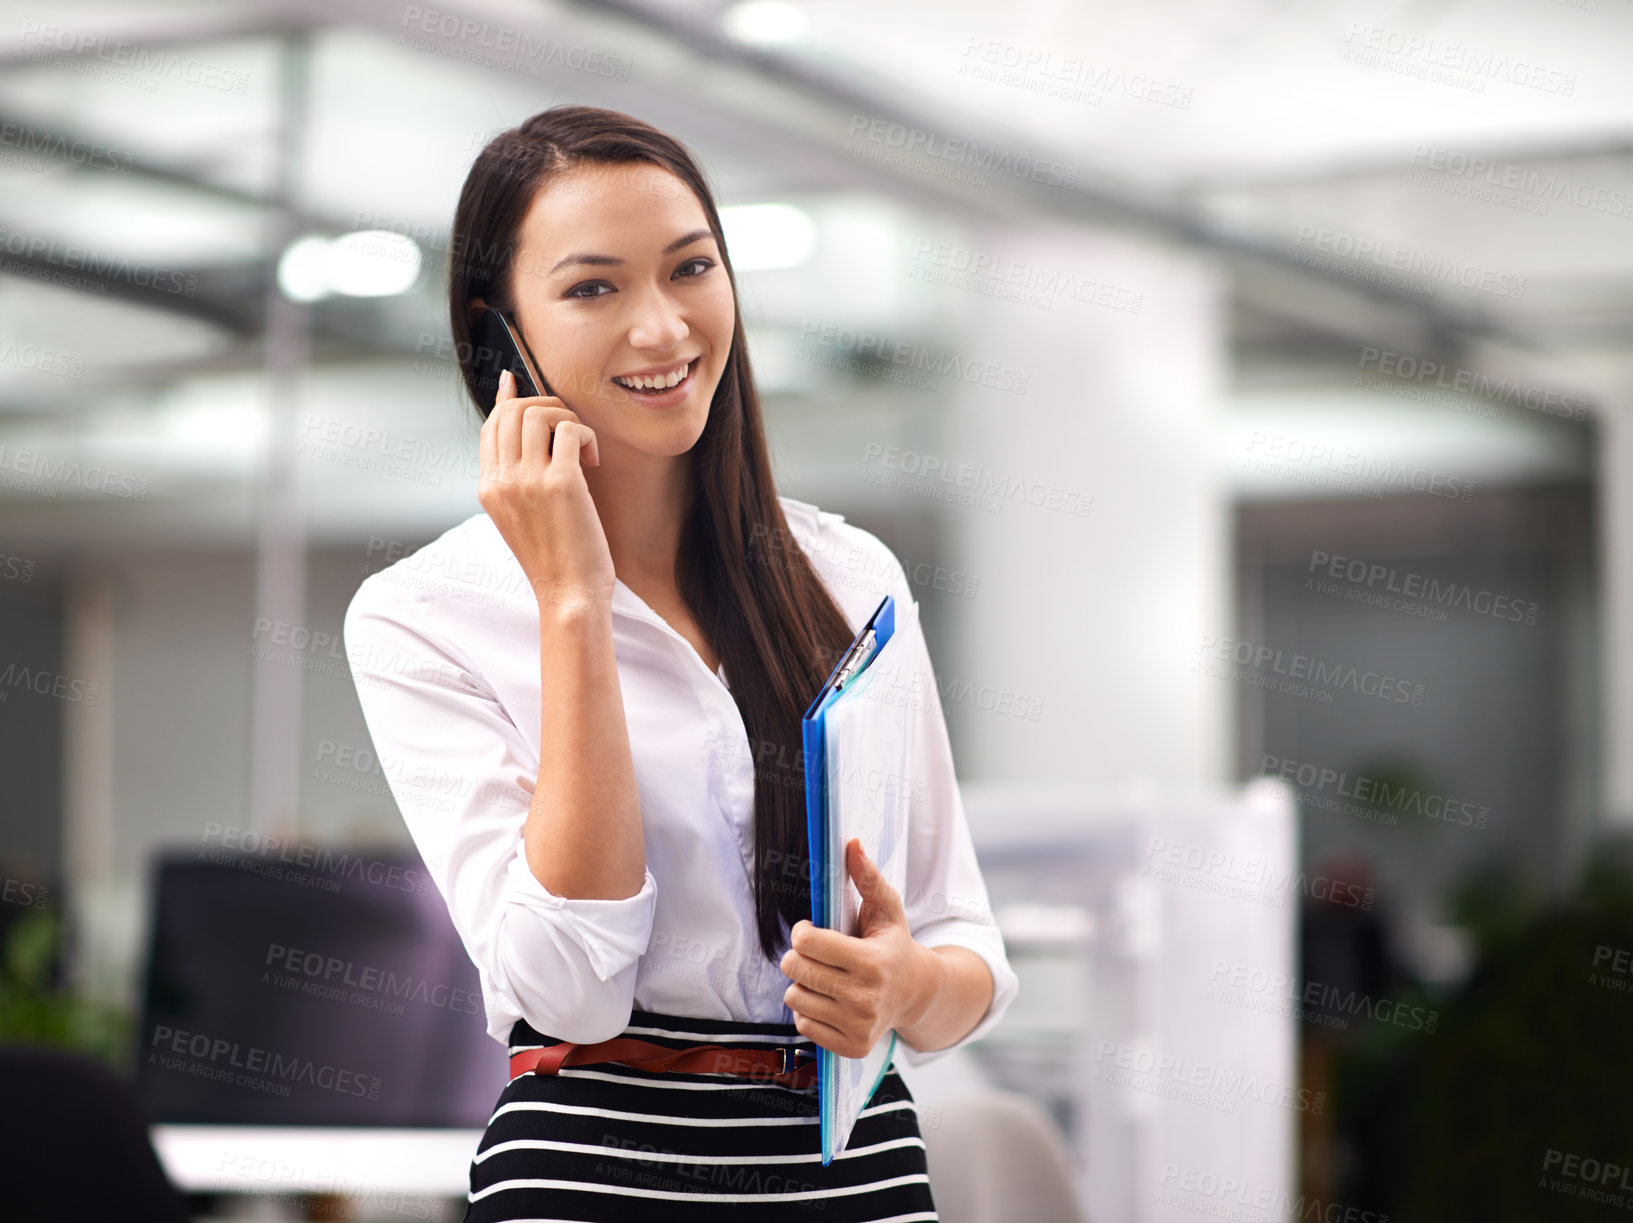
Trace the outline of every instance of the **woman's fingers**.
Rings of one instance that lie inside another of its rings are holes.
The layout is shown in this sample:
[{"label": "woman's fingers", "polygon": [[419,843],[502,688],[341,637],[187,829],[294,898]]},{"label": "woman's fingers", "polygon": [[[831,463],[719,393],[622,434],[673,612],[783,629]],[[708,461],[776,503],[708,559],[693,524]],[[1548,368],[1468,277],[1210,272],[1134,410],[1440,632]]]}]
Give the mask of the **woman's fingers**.
[{"label": "woman's fingers", "polygon": [[796,983],[790,986],[784,996],[784,1002],[792,1010],[837,1028],[843,1024],[845,1019],[844,1009],[833,999]]},{"label": "woman's fingers", "polygon": [[556,427],[558,434],[555,445],[559,446],[560,442],[559,430],[563,421],[571,423],[574,427],[571,434],[578,440],[575,452],[575,462],[583,466],[599,466],[599,456],[595,431],[588,426],[572,411],[563,407],[552,411],[556,414]]},{"label": "woman's fingers", "polygon": [[495,426],[498,465],[493,478],[507,484],[513,481],[516,465],[521,461],[521,413],[516,399],[512,397],[501,402],[497,401],[492,415],[498,419]]},{"label": "woman's fingers", "polygon": [[574,420],[562,420],[556,425],[555,436],[551,458],[552,468],[559,462],[567,467],[577,467],[581,465],[582,453],[589,430]]},{"label": "woman's fingers", "polygon": [[794,1015],[795,1027],[798,1032],[823,1047],[844,1056],[851,1055],[865,1055],[866,1050],[861,1054],[852,1054],[848,1052],[853,1046],[853,1042],[839,1029],[796,1011]]},{"label": "woman's fingers", "polygon": [[817,927],[808,921],[802,919],[790,931],[790,945],[792,950],[807,958],[833,967],[842,971],[849,971],[856,953],[856,938],[831,929]]},{"label": "woman's fingers", "polygon": [[617,577],[597,511],[579,466],[598,459],[594,435],[561,400],[553,396],[516,396],[515,375],[502,370],[493,408],[481,432],[482,471],[476,498],[509,547],[535,595],[542,601],[574,606],[606,607]]},{"label": "woman's fingers", "polygon": [[559,453],[560,429],[565,422],[575,425],[578,442],[572,462],[590,466],[600,465],[595,432],[581,422],[576,413],[551,397],[509,398],[496,401],[495,407],[483,429],[481,454],[484,473],[497,482],[510,483],[519,469],[543,471]]},{"label": "woman's fingers", "polygon": [[499,455],[498,448],[498,409],[507,397],[507,377],[509,370],[501,371],[494,407],[489,413],[479,432],[479,475],[481,479],[494,479],[497,475]]},{"label": "woman's fingers", "polygon": [[801,984],[814,991],[831,997],[843,995],[849,987],[850,974],[839,968],[812,959],[792,951],[785,954],[779,965],[780,970],[792,981]]},{"label": "woman's fingers", "polygon": [[551,433],[554,422],[550,411],[542,404],[530,403],[521,410],[522,419],[521,428],[520,461],[524,468],[542,470],[549,462],[551,455]]}]

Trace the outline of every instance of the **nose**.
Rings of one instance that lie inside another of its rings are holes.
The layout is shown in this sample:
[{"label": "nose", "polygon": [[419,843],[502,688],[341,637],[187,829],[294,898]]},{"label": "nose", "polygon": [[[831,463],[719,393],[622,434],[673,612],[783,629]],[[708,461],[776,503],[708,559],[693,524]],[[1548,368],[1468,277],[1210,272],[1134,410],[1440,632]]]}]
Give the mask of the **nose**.
[{"label": "nose", "polygon": [[673,351],[690,333],[684,318],[679,303],[666,287],[652,286],[639,295],[633,307],[629,325],[629,342],[633,348],[658,352]]}]

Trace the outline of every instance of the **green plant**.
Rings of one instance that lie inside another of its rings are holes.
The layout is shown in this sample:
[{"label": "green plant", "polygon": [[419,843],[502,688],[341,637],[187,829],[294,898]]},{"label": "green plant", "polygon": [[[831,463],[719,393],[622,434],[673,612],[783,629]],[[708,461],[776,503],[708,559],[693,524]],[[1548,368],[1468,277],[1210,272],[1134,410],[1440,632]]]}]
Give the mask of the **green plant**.
[{"label": "green plant", "polygon": [[1633,878],[1627,856],[1601,845],[1573,896],[1543,904],[1490,867],[1473,872],[1459,892],[1456,907],[1478,936],[1477,966],[1470,978],[1441,1002],[1437,1029],[1355,1051],[1344,1072],[1367,1167],[1365,1204],[1406,1223],[1424,1220],[1499,1223],[1606,1218],[1629,1210],[1633,1195],[1619,1169],[1633,1165],[1633,1063],[1625,1055],[1626,1033],[1633,1028]]},{"label": "green plant", "polygon": [[54,909],[30,910],[12,922],[0,951],[0,1043],[51,1045],[93,1055],[121,1072],[130,1072],[134,1019],[128,1009],[84,998],[56,987],[52,980],[54,965],[59,961],[63,938],[63,920]]}]

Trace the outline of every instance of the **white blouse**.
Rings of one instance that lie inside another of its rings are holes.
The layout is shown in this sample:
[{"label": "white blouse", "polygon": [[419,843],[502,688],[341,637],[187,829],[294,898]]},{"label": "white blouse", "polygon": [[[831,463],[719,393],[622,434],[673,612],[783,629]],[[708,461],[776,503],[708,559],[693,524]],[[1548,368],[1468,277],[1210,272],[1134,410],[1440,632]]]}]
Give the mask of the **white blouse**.
[{"label": "white blouse", "polygon": [[[539,609],[521,567],[489,517],[481,512],[361,583],[344,617],[344,642],[367,726],[392,793],[480,977],[489,1034],[503,1044],[519,1016],[540,1032],[575,1042],[596,1042],[622,1032],[632,1010],[750,1022],[792,1023],[782,997],[790,982],[759,949],[753,892],[754,779],[747,733],[722,671],[711,671],[692,645],[619,580],[611,604],[614,644],[643,826],[646,874],[638,894],[617,900],[558,898],[533,876],[525,856],[523,830],[540,761]],[[983,1035],[1001,1018],[1017,991],[969,836],[934,675],[922,634],[918,634],[915,752],[904,774],[913,781],[904,902],[912,934],[921,944],[965,946],[986,961],[996,987],[987,1013],[960,1045]],[[904,604],[913,598],[904,569],[882,541],[834,513],[780,497],[792,533],[813,563],[855,632],[887,592]],[[946,1051],[920,1052],[898,1042],[909,1065]],[[760,550],[774,564],[779,549]]]}]

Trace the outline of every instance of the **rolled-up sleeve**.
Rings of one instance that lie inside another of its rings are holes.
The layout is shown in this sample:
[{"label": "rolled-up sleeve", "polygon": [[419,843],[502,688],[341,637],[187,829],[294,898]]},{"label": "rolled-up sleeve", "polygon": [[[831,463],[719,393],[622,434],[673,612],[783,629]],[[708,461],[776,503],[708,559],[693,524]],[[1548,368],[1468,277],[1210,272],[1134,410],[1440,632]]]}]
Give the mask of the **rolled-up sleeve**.
[{"label": "rolled-up sleeve", "polygon": [[594,1042],[614,1036],[626,1026],[633,1004],[637,965],[650,940],[657,888],[649,870],[637,894],[616,900],[563,898],[548,891],[527,866],[523,835],[539,760],[490,688],[433,627],[429,603],[419,592],[382,582],[377,575],[364,581],[348,606],[343,629],[346,655],[376,754],[405,822],[480,978],[489,1034],[505,1043],[516,1017],[545,1034],[576,1042]]},{"label": "rolled-up sleeve", "polygon": [[[962,946],[979,955],[992,974],[993,993],[989,1006],[975,1027],[954,1044],[940,1050],[922,1051],[900,1042],[905,1061],[917,1066],[982,1037],[999,1022],[1018,992],[1018,979],[1009,963],[1003,940],[992,912],[966,820],[935,675],[921,628],[913,629],[917,659],[911,689],[916,720],[905,788],[910,800],[909,831],[904,906],[913,938],[925,946]],[[912,593],[904,571],[892,555],[896,577],[890,590],[899,603],[912,600]]]}]

